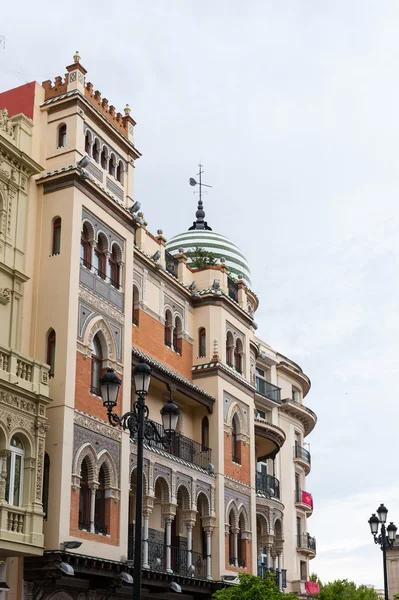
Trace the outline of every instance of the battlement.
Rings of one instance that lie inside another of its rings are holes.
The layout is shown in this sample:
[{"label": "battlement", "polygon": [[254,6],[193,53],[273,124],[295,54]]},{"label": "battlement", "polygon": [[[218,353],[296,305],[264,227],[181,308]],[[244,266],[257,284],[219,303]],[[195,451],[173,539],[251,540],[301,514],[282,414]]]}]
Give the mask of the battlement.
[{"label": "battlement", "polygon": [[64,94],[68,91],[69,84],[76,81],[76,71],[78,71],[78,77],[82,87],[81,91],[90,103],[115,127],[119,130],[121,134],[128,138],[129,136],[129,124],[132,128],[137,124],[130,115],[131,111],[128,104],[124,109],[124,115],[120,112],[116,112],[115,106],[109,104],[108,98],[102,97],[100,90],[94,90],[94,85],[90,82],[86,82],[85,76],[87,72],[80,62],[80,57],[77,51],[74,57],[74,63],[66,67],[67,72],[63,78],[60,76],[55,77],[54,85],[50,79],[45,81],[41,84],[45,91],[45,100],[51,99]]}]

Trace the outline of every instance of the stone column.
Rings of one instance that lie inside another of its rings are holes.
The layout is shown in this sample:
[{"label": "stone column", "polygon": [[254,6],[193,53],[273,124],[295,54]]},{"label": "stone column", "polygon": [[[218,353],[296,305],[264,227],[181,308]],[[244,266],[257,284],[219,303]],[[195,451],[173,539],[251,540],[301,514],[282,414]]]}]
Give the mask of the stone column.
[{"label": "stone column", "polygon": [[7,472],[7,460],[10,453],[8,450],[5,449],[0,452],[0,500],[6,500],[5,495],[6,490]]},{"label": "stone column", "polygon": [[95,508],[96,492],[98,488],[98,484],[91,484],[90,487],[91,494],[90,501],[90,531],[91,533],[95,533]]},{"label": "stone column", "polygon": [[279,551],[277,553],[277,559],[278,579],[278,583],[280,591],[282,591],[282,553],[283,552]]},{"label": "stone column", "polygon": [[238,568],[238,537],[240,530],[239,528],[232,528],[233,538],[234,562],[234,566]]},{"label": "stone column", "polygon": [[190,510],[183,510],[183,523],[186,528],[187,532],[187,569],[193,564],[192,557],[192,533],[194,525],[195,525],[197,512]]},{"label": "stone column", "polygon": [[[204,530],[206,534],[206,577],[208,580],[212,580],[212,552],[211,548],[212,536],[216,519],[211,516],[203,516],[202,519],[202,523]],[[235,557],[237,561],[237,553]]]},{"label": "stone column", "polygon": [[272,546],[268,545],[266,547],[266,568],[269,569],[271,568],[271,547]]},{"label": "stone column", "polygon": [[177,505],[172,503],[162,504],[162,516],[164,520],[165,526],[165,538],[166,560],[166,572],[171,573],[173,572],[171,566],[171,525],[176,515]]},{"label": "stone column", "polygon": [[148,560],[148,545],[149,523],[149,518],[152,512],[153,508],[153,498],[145,495],[143,505],[143,556],[142,567],[149,570],[150,566]]}]

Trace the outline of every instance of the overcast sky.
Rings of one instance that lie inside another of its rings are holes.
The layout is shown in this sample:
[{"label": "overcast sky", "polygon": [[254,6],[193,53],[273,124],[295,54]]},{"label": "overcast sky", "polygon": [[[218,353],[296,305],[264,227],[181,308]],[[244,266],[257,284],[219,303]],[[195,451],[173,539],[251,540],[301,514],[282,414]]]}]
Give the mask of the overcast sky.
[{"label": "overcast sky", "polygon": [[128,101],[136,122],[136,145],[144,155],[136,164],[136,194],[152,231],[162,227],[167,238],[186,229],[194,219],[196,197],[187,183],[202,160],[205,170],[204,181],[214,186],[204,199],[208,224],[237,243],[248,257],[254,289],[262,301],[256,317],[261,338],[302,365],[313,384],[306,403],[319,415],[318,425],[311,437],[312,469],[307,488],[314,495],[315,511],[308,523],[308,531],[317,538],[318,554],[310,567],[324,580],[345,578],[382,587],[381,551],[373,544],[366,519],[384,501],[399,526],[399,482],[396,441],[398,407],[398,327],[399,281],[398,274],[399,106],[399,3],[394,0],[200,0],[130,0],[121,4],[85,0],[71,11],[52,2],[19,0],[17,15],[14,2],[1,8],[0,35],[5,35],[5,49],[0,48],[0,90],[36,79],[40,81],[63,74],[78,48],[90,82],[120,111]]}]

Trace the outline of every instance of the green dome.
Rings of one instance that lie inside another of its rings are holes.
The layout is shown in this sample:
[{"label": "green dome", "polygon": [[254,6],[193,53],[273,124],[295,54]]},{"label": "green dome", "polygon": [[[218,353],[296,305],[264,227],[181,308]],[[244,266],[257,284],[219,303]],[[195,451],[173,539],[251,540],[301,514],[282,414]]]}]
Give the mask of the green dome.
[{"label": "green dome", "polygon": [[[201,199],[198,204],[198,209],[196,214],[197,220],[189,230],[175,236],[169,240],[166,245],[166,249],[170,254],[175,255],[179,254],[179,249],[183,249],[185,254],[198,248],[208,251],[215,255],[217,259],[224,258],[231,274],[235,279],[241,274],[246,283],[251,286],[250,270],[246,259],[238,247],[226,237],[211,230],[211,229],[204,220],[205,215]],[[190,257],[187,262],[190,264]]]}]

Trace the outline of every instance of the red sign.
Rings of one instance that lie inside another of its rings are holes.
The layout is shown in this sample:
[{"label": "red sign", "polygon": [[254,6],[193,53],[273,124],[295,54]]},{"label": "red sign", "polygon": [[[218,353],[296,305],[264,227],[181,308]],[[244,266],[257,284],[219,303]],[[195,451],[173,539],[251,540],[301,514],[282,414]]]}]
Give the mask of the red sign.
[{"label": "red sign", "polygon": [[320,586],[318,583],[310,581],[306,581],[305,586],[306,593],[311,595],[316,594],[320,592]]},{"label": "red sign", "polygon": [[305,491],[302,491],[302,503],[307,505],[313,509],[313,499],[311,494]]}]

